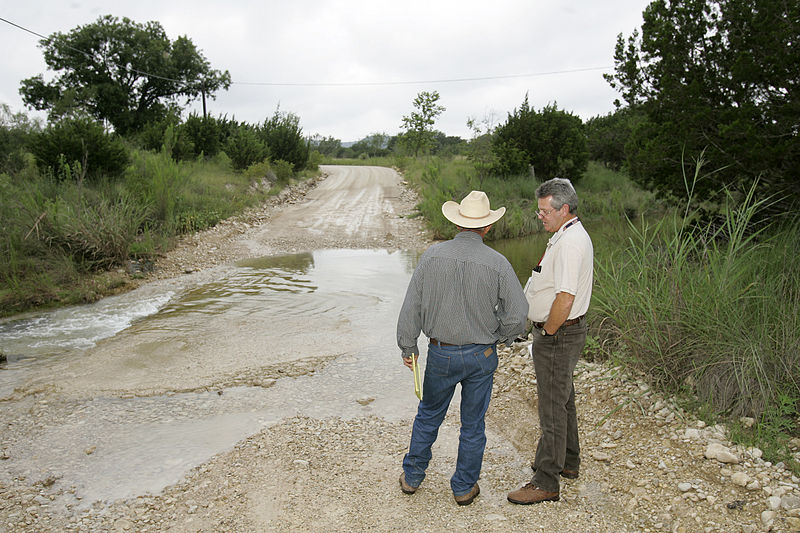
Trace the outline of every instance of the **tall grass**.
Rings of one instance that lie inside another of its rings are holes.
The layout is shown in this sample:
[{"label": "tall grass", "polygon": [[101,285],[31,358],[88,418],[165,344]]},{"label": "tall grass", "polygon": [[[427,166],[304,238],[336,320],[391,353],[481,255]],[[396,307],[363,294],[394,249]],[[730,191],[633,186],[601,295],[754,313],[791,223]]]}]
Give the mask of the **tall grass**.
[{"label": "tall grass", "polygon": [[[145,214],[145,210],[131,201],[130,196],[123,193],[104,196],[95,189],[32,175],[29,180],[14,182],[7,176],[0,176],[0,217],[3,223],[0,244],[0,316],[34,307],[90,301],[102,293],[118,286],[120,282],[107,278],[97,279],[92,283],[85,283],[85,278],[102,269],[119,265],[127,258],[129,244],[134,239]],[[78,287],[77,293],[72,291],[72,287]]]},{"label": "tall grass", "polygon": [[[755,198],[756,185],[745,193],[726,191],[720,217],[702,223],[701,208],[707,215],[709,206],[695,201],[691,194],[702,167],[701,160],[687,183],[688,201],[677,207],[670,207],[634,185],[625,175],[592,163],[577,187],[580,199],[579,213],[595,243],[595,280],[591,313],[595,338],[601,341],[606,356],[627,367],[644,373],[662,390],[690,400],[700,413],[735,421],[744,414],[759,420],[748,433],[739,429],[738,441],[760,445],[771,458],[787,458],[783,444],[788,437],[799,432],[797,412],[800,405],[800,270],[796,267],[800,249],[800,218],[782,224],[760,225],[758,214],[771,205],[770,198]],[[440,213],[444,200],[460,201],[473,188],[486,191],[494,207],[505,205],[509,210],[488,236],[495,239],[530,235],[525,239],[492,243],[506,254],[517,254],[532,265],[541,254],[547,238],[536,218],[534,192],[539,183],[527,175],[504,180],[489,177],[481,181],[466,161],[433,159],[410,161],[405,169],[407,180],[420,190],[422,199],[418,208],[437,238],[448,238],[455,231]],[[521,268],[525,277],[530,268],[528,263]]]},{"label": "tall grass", "polygon": [[[720,220],[699,225],[692,218],[692,200],[654,223],[630,224],[630,237],[625,247],[596,262],[596,282],[593,297],[593,311],[605,319],[600,330],[617,342],[616,356],[624,363],[644,372],[669,392],[685,391],[717,413],[734,417],[745,415],[759,419],[761,429],[782,425],[793,426],[800,400],[800,276],[795,265],[800,246],[800,221],[780,227],[760,226],[754,222],[756,214],[770,205],[770,198],[754,198],[755,185],[741,198],[728,192]],[[701,161],[696,168],[695,180],[699,176]]]},{"label": "tall grass", "polygon": [[[129,260],[148,261],[155,255],[169,248],[176,235],[204,229],[249,207],[260,203],[291,181],[291,168],[279,165],[259,167],[248,173],[234,173],[226,156],[222,155],[210,161],[175,162],[166,146],[160,153],[141,151],[132,153],[131,164],[121,179],[98,180],[89,184],[57,179],[50,175],[40,175],[33,166],[14,178],[0,174],[0,316],[23,311],[30,308],[92,301],[128,282],[124,272]],[[267,170],[278,180],[265,187],[261,183]]]},{"label": "tall grass", "polygon": [[[418,206],[419,213],[424,217],[435,238],[444,239],[452,237],[456,231],[454,226],[441,215],[441,205],[448,200],[459,202],[472,190],[482,190],[488,194],[493,208],[505,205],[507,214],[495,224],[488,238],[494,240],[523,237],[543,231],[536,213],[538,208],[535,191],[541,182],[527,174],[507,177],[489,176],[480,177],[473,164],[464,159],[427,158],[410,161],[404,169],[407,179],[420,191],[421,201]],[[657,206],[654,195],[637,188],[626,176],[606,169],[598,164],[592,164],[581,181],[576,187],[580,195],[579,214],[584,221],[624,222],[625,214],[651,213]]]}]

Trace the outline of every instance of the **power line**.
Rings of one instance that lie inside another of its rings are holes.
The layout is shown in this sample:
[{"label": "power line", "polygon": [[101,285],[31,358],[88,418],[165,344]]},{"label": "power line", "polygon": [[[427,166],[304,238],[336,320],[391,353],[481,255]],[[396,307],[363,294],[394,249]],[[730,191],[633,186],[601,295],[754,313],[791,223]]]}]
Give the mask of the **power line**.
[{"label": "power line", "polygon": [[[383,86],[415,85],[430,84],[457,83],[535,77],[576,73],[592,71],[610,70],[612,66],[604,66],[600,67],[589,67],[532,73],[443,79],[423,80],[372,82],[243,82],[231,81],[231,85],[254,86],[316,87],[350,87]],[[157,75],[131,68],[131,71],[142,75],[184,84],[184,80],[178,80]],[[1,21],[46,40],[48,38],[36,32],[1,17]],[[66,44],[66,46],[84,55],[89,58],[93,58],[89,53]]]},{"label": "power line", "polygon": [[311,87],[339,87],[372,86],[408,85],[425,84],[453,83],[532,77],[583,72],[589,71],[608,70],[614,67],[607,66],[602,67],[591,67],[534,73],[505,75],[443,79],[404,81],[370,82],[344,82],[340,83],[330,82],[311,82],[307,83],[297,82],[231,82],[239,85],[262,86],[288,86]]},{"label": "power line", "polygon": [[[126,70],[145,76],[183,84],[185,81],[162,76],[160,75],[153,74],[130,67]],[[4,22],[15,27],[32,34],[45,40],[49,40],[50,39],[34,31],[19,25],[4,18],[0,17],[0,21]],[[89,60],[95,60],[92,55],[85,51],[72,46],[66,43],[63,44],[68,48],[86,56]]]}]

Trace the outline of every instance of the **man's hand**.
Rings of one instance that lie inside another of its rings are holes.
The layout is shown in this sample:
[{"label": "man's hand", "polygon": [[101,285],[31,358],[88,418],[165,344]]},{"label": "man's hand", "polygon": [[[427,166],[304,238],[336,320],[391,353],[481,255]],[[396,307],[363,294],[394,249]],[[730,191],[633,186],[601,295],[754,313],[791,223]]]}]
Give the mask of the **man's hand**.
[{"label": "man's hand", "polygon": [[554,335],[568,317],[574,302],[575,296],[569,293],[563,292],[558,292],[553,303],[547,320],[543,328],[548,335]]},{"label": "man's hand", "polygon": [[419,354],[412,354],[412,357],[403,357],[403,362],[405,366],[406,366],[413,371],[413,367],[412,358],[413,356],[414,360],[418,360]]}]

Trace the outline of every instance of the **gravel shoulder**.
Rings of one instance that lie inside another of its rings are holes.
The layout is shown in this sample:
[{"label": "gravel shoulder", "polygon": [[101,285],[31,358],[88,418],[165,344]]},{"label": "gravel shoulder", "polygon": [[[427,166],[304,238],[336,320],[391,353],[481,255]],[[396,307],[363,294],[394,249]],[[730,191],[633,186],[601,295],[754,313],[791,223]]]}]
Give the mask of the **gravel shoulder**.
[{"label": "gravel shoulder", "polygon": [[[707,427],[652,390],[643,381],[605,364],[581,361],[576,369],[575,382],[583,461],[580,478],[563,483],[560,501],[520,507],[506,502],[506,494],[528,481],[538,433],[534,372],[525,341],[502,348],[487,423],[488,442],[480,484],[481,494],[470,507],[456,506],[448,482],[455,463],[459,424],[457,409],[451,409],[441,429],[427,479],[414,496],[401,494],[397,480],[411,430],[411,419],[393,422],[374,416],[318,419],[294,416],[266,428],[190,471],[182,481],[158,494],[104,504],[79,513],[50,507],[52,480],[16,480],[0,487],[0,531],[169,531],[173,532],[354,531],[435,531],[468,529],[477,531],[712,532],[800,531],[800,481],[781,466],[762,461],[759,450],[736,447],[726,440],[723,427]],[[286,191],[272,202],[186,239],[157,262],[156,269],[140,282],[177,276],[242,259],[303,249],[345,247],[412,249],[430,244],[420,220],[411,217],[417,197],[401,182],[385,211],[368,215],[371,221],[349,232],[343,218],[316,220],[313,213],[302,214],[294,207],[310,205],[332,169],[323,168],[323,175]],[[353,199],[352,190],[340,198],[341,206]]]}]

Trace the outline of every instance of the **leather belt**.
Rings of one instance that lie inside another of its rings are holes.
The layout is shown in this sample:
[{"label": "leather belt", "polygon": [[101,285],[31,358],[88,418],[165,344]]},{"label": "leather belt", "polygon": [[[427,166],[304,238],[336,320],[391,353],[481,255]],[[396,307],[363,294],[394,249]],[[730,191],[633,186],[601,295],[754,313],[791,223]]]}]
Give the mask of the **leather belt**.
[{"label": "leather belt", "polygon": [[429,340],[430,344],[432,344],[440,346],[456,346],[455,344],[447,343],[439,341],[438,340],[434,338],[430,338]]},{"label": "leather belt", "polygon": [[[586,315],[582,315],[576,318],[567,320],[563,323],[561,327],[569,326],[574,325],[578,323],[583,319],[584,319]],[[545,322],[533,322],[533,326],[539,329],[543,328]]]}]

